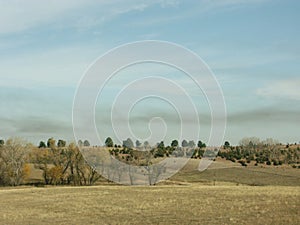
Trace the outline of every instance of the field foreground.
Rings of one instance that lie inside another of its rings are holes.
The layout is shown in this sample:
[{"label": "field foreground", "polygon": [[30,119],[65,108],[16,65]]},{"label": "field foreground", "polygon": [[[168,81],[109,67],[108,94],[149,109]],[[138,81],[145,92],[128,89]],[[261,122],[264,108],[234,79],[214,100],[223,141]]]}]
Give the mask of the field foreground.
[{"label": "field foreground", "polygon": [[14,189],[8,188],[0,190],[0,224],[298,224],[300,217],[300,187],[267,186],[263,187],[253,186],[204,186],[197,184],[144,187],[106,186],[82,187],[18,188]]}]

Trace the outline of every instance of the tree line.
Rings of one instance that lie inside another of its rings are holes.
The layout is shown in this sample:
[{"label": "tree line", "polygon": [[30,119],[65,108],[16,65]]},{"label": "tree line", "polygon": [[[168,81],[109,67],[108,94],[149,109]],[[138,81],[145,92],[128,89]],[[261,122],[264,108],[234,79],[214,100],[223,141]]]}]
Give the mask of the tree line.
[{"label": "tree line", "polygon": [[41,141],[37,147],[19,138],[13,138],[6,141],[0,140],[0,185],[9,185],[14,186],[22,184],[29,176],[32,169],[42,170],[43,184],[50,185],[91,185],[101,178],[94,168],[87,164],[82,155],[77,145],[73,143],[67,145],[66,141],[60,140],[56,141],[55,139],[51,138],[48,139],[47,144]]},{"label": "tree line", "polygon": [[[96,168],[91,167],[84,159],[83,155],[81,154],[80,147],[91,147],[88,140],[80,141],[76,144],[67,142],[61,139],[57,140],[50,138],[46,141],[40,141],[37,147],[19,138],[11,138],[5,141],[0,139],[0,185],[9,185],[16,186],[28,181],[30,174],[37,170],[41,171],[43,180],[42,184],[51,185],[92,185],[103,178],[97,173]],[[261,141],[257,138],[243,138],[237,146],[232,146],[229,141],[226,141],[219,151],[215,150],[207,149],[204,142],[199,140],[196,145],[194,141],[183,140],[181,143],[177,140],[173,140],[168,145],[163,141],[158,142],[156,145],[152,146],[146,141],[142,143],[138,140],[134,142],[129,138],[123,141],[122,145],[115,144],[112,138],[108,137],[105,141],[105,145],[109,151],[111,156],[127,163],[147,166],[153,163],[152,160],[165,157],[180,157],[184,156],[192,158],[212,157],[216,156],[246,166],[252,162],[256,165],[264,164],[278,166],[284,164],[288,164],[295,168],[300,168],[300,149],[298,144],[288,144],[284,145],[272,139],[268,139]]]},{"label": "tree line", "polygon": [[237,162],[246,167],[249,163],[254,162],[254,166],[263,165],[268,165],[279,166],[285,164],[290,165],[294,168],[300,168],[300,148],[297,143],[291,144],[282,144],[275,140],[271,138],[266,139],[261,141],[258,137],[250,137],[248,138],[243,138],[237,146],[231,146],[228,141],[225,142],[222,149],[218,152],[218,156],[225,159],[233,162]]}]

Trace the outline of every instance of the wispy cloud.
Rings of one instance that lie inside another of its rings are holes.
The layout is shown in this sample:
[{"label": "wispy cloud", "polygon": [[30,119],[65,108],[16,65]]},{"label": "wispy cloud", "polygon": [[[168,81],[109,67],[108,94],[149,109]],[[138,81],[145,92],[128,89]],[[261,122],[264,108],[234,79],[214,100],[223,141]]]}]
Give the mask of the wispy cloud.
[{"label": "wispy cloud", "polygon": [[[24,31],[28,29],[35,28],[41,26],[50,26],[54,24],[58,26],[65,26],[61,23],[66,23],[70,26],[73,26],[78,28],[91,27],[101,24],[121,15],[134,11],[143,11],[152,6],[156,5],[163,9],[168,8],[177,8],[179,9],[184,1],[174,0],[160,0],[148,1],[128,0],[130,1],[113,0],[109,1],[105,0],[79,0],[75,1],[69,0],[58,1],[60,0],[44,1],[35,0],[17,1],[12,1],[0,0],[0,34],[7,34]],[[212,0],[203,0],[196,3],[194,2],[189,2],[190,10],[185,10],[183,14],[180,9],[180,13],[175,16],[165,15],[170,20],[192,16],[196,13],[211,11],[218,9],[232,7],[237,7],[243,5],[262,3],[268,0],[226,0],[222,1]],[[155,19],[144,21],[151,24],[159,22],[163,22],[167,18],[155,17]],[[87,8],[93,8],[94,14],[90,9],[88,13],[84,13]]]},{"label": "wispy cloud", "polygon": [[286,80],[280,80],[271,82],[264,87],[259,89],[256,91],[257,95],[270,98],[290,99],[291,100],[300,100],[300,94],[299,90],[300,84],[300,79],[288,79]]},{"label": "wispy cloud", "polygon": [[86,1],[81,0],[77,1],[73,1],[69,0],[61,1],[56,0],[47,2],[35,0],[21,1],[10,1],[0,0],[0,33],[4,34],[9,33],[15,32],[19,32],[39,25],[48,23],[58,19],[59,17],[63,16],[69,11],[82,7]]},{"label": "wispy cloud", "polygon": [[[230,10],[237,9],[241,7],[252,5],[262,4],[271,0],[221,0],[223,1],[217,0],[201,0],[199,1],[176,1],[172,4],[161,4],[161,6],[165,5],[170,6],[174,9],[173,13],[170,12],[157,15],[155,17],[149,18],[146,20],[133,21],[129,26],[148,26],[167,23],[174,21],[188,19],[192,18],[199,15],[213,12],[214,13],[220,10]],[[161,2],[166,2],[165,0]],[[183,9],[183,5],[185,5]]]},{"label": "wispy cloud", "polygon": [[[275,136],[279,139],[286,140],[298,139],[299,103],[300,98],[299,89],[300,83],[299,74],[299,40],[297,3],[293,1],[247,0],[155,0],[151,1],[141,0],[60,0],[43,1],[37,0],[0,0],[0,98],[1,102],[0,113],[0,135],[19,135],[39,139],[57,135],[63,137],[71,135],[71,120],[73,95],[77,84],[90,63],[97,57],[113,47],[136,40],[157,38],[178,43],[189,48],[202,57],[214,71],[224,91],[228,112],[229,139],[250,135]],[[200,121],[204,128],[210,128],[209,107],[204,95],[196,84],[185,75],[174,69],[165,69],[161,67],[135,67],[120,71],[105,87],[103,96],[98,97],[97,108],[100,118],[98,123],[106,125],[100,128],[107,135],[112,135],[113,131],[106,128],[110,119],[110,109],[113,101],[121,89],[131,81],[147,76],[161,76],[173,81],[187,91],[199,112]],[[159,115],[172,125],[179,122],[175,111],[162,101],[146,101],[136,105],[132,114],[133,128],[144,128],[151,117]],[[128,96],[144,95],[156,90],[161,95],[180,103],[185,103],[184,93],[176,86],[147,80],[146,84],[129,86]],[[123,101],[117,119],[121,123],[126,120],[121,116],[125,106],[131,103],[128,99]],[[187,116],[186,124],[194,124],[186,106]],[[281,129],[277,129],[279,122]],[[290,76],[284,76],[288,72]]]},{"label": "wispy cloud", "polygon": [[70,27],[80,28],[97,26],[102,23],[107,22],[116,17],[134,11],[142,11],[154,4],[160,5],[160,7],[173,7],[178,4],[177,1],[169,0],[144,1],[132,0],[127,1],[115,0],[108,1],[106,0],[79,0],[75,1],[69,0],[65,0],[61,1],[57,0],[47,1],[32,0],[22,1],[10,1],[0,0],[0,34],[7,34],[24,31],[32,28],[36,28],[40,26],[51,26],[55,25],[58,27],[63,27],[66,25]]},{"label": "wispy cloud", "polygon": [[263,3],[268,1],[270,0],[221,0],[223,1],[217,0],[202,0],[202,2],[207,4],[211,6],[209,7],[215,7],[213,8],[220,7],[224,7],[234,5],[239,5],[248,4],[246,5],[253,4],[258,4]]},{"label": "wispy cloud", "polygon": [[294,109],[296,110],[292,110],[282,109],[278,105],[270,107],[255,109],[255,110],[239,112],[228,115],[228,122],[233,125],[245,126],[245,127],[249,125],[250,124],[269,123],[273,124],[273,121],[277,121],[279,123],[283,123],[287,124],[291,123],[295,123],[295,121],[299,121],[300,117],[300,110]]}]

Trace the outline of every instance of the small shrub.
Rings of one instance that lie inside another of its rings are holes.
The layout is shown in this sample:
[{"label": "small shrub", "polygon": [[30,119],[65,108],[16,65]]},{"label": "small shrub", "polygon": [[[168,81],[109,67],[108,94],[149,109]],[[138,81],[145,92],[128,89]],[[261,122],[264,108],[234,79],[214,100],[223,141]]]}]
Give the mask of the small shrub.
[{"label": "small shrub", "polygon": [[248,165],[244,162],[246,161],[240,160],[238,161],[241,165],[246,167]]}]

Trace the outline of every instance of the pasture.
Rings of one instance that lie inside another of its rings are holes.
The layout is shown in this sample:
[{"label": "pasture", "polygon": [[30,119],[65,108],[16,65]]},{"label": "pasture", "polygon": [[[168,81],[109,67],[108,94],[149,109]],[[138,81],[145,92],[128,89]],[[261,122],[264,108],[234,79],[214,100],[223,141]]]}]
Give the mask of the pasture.
[{"label": "pasture", "polygon": [[154,186],[124,186],[114,185],[104,180],[98,183],[98,186],[81,187],[59,186],[46,186],[41,188],[32,186],[8,187],[0,189],[0,224],[127,224],[298,224],[300,217],[300,183],[299,169],[294,169],[287,167],[260,167],[250,166],[246,168],[227,161],[218,160],[211,165],[208,170],[201,173],[196,170],[199,160],[191,160],[180,172],[168,180]]},{"label": "pasture", "polygon": [[59,187],[37,188],[29,187],[0,189],[0,218],[1,224],[116,224],[295,224],[299,223],[300,195],[300,187],[284,187],[224,186],[205,186],[197,184],[189,184],[185,185],[178,185],[143,187],[111,186],[77,187]]}]

